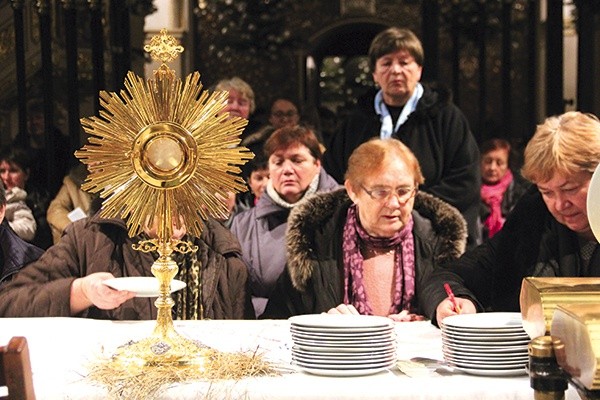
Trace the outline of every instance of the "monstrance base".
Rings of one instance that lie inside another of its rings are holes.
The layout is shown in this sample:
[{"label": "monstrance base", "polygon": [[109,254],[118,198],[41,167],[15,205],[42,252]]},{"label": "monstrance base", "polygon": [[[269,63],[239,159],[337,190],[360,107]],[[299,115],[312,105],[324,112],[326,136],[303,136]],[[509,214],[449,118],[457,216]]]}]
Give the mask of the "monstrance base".
[{"label": "monstrance base", "polygon": [[192,365],[196,365],[201,368],[206,364],[206,358],[210,352],[210,348],[197,341],[185,338],[175,333],[165,337],[153,336],[137,341],[129,342],[118,348],[113,356],[113,361],[118,361],[124,365],[150,366],[157,365],[185,366]]}]

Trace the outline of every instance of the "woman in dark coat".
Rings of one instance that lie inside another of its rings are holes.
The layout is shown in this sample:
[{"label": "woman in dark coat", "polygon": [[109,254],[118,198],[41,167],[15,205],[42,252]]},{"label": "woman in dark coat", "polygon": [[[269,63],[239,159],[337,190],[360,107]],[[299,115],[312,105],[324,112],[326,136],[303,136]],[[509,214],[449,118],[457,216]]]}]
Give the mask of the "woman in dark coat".
[{"label": "woman in dark coat", "polygon": [[457,208],[467,221],[469,248],[481,243],[481,233],[479,221],[480,189],[479,150],[465,116],[452,101],[451,92],[440,85],[428,85],[420,83],[425,55],[421,42],[411,30],[393,27],[383,31],[374,38],[369,49],[369,62],[373,77],[379,89],[366,94],[344,120],[330,142],[326,143],[327,151],[324,155],[323,167],[339,182],[343,181],[349,157],[355,148],[373,137],[387,138],[392,137],[401,141],[410,148],[419,161],[425,181],[420,190],[430,193]]},{"label": "woman in dark coat", "polygon": [[[151,267],[157,255],[134,250],[132,246],[140,240],[149,238],[144,234],[133,238],[129,237],[125,221],[118,219],[103,219],[97,215],[77,221],[69,225],[59,243],[49,248],[40,259],[23,268],[0,293],[0,317],[67,317],[72,316],[120,320],[157,319],[153,298],[135,297],[133,292],[112,289],[101,282],[114,277],[137,277],[152,276]],[[248,274],[241,257],[241,250],[237,241],[218,221],[208,219],[200,238],[189,238],[199,250],[185,255],[174,253],[173,257],[179,267],[177,278],[187,283],[186,288],[174,294],[175,299],[174,316],[181,319],[201,319],[200,308],[204,311],[203,317],[213,319],[232,319],[255,318],[246,288]]]},{"label": "woman in dark coat", "polygon": [[464,251],[466,243],[466,225],[464,219],[455,208],[429,194],[418,192],[418,185],[424,183],[418,161],[407,147],[395,139],[374,139],[358,147],[350,158],[344,189],[312,197],[293,211],[290,217],[287,237],[288,263],[267,306],[264,317],[283,318],[300,314],[328,312],[355,313],[389,316],[398,321],[420,318],[423,304],[429,300],[421,294],[421,288],[437,265],[458,257]]},{"label": "woman in dark coat", "polygon": [[485,310],[496,311],[519,311],[519,296],[523,277],[600,277],[600,253],[597,239],[592,231],[587,211],[587,198],[591,177],[600,162],[600,120],[595,116],[578,112],[568,112],[561,115],[547,118],[543,124],[538,125],[536,132],[527,145],[524,154],[523,176],[535,184],[519,201],[507,219],[502,229],[491,239],[477,248],[464,254],[460,259],[435,272],[424,293],[432,301],[427,303],[426,314],[435,322],[456,313],[453,303],[448,299],[442,286],[445,281],[451,285],[462,313],[472,313]]}]

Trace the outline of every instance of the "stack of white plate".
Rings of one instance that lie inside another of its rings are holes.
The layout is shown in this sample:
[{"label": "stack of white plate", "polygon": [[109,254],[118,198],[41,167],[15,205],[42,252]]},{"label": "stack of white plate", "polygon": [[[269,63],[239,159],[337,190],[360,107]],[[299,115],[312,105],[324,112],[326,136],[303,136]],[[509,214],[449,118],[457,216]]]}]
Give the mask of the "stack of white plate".
[{"label": "stack of white plate", "polygon": [[312,314],[290,317],[290,329],[293,343],[292,352],[292,357],[294,361],[303,371],[317,375],[332,376],[356,376],[373,374],[389,368],[395,364],[396,358],[396,341],[393,321],[386,317],[355,315]]},{"label": "stack of white plate", "polygon": [[470,374],[490,376],[507,376],[525,374],[528,361],[528,344],[530,340],[522,325],[522,318],[520,313],[508,313],[494,312],[490,313],[463,314],[447,317],[441,323],[443,350],[445,361],[457,369]]}]

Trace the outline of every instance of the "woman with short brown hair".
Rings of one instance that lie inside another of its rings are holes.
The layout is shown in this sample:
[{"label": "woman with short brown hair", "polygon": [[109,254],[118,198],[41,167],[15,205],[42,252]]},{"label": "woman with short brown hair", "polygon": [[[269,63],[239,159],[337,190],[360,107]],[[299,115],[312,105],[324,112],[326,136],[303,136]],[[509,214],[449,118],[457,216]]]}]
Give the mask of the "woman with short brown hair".
[{"label": "woman with short brown hair", "polygon": [[235,216],[230,229],[238,238],[242,246],[243,256],[249,269],[252,298],[257,317],[262,314],[270,294],[284,268],[287,259],[286,255],[285,236],[288,216],[291,210],[317,192],[330,191],[339,187],[336,181],[325,172],[321,165],[321,149],[318,139],[310,129],[300,126],[280,128],[271,135],[265,144],[265,154],[268,159],[270,179],[264,192],[256,206]]}]

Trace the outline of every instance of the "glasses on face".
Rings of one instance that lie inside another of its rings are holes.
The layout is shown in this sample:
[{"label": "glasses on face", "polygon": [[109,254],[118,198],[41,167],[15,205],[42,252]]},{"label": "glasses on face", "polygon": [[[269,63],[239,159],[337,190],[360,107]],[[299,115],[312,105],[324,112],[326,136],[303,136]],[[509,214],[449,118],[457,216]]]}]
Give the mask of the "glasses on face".
[{"label": "glasses on face", "polygon": [[297,112],[295,111],[289,111],[285,112],[281,111],[275,111],[277,112],[273,112],[272,115],[273,116],[277,118],[281,118],[286,117],[291,118],[297,115]]},{"label": "glasses on face", "polygon": [[411,198],[415,196],[418,190],[418,187],[399,187],[395,189],[387,188],[378,188],[371,190],[366,189],[362,184],[361,188],[373,199],[377,201],[385,201],[389,199],[391,195],[395,195],[397,197],[400,204],[404,204],[408,202]]}]

